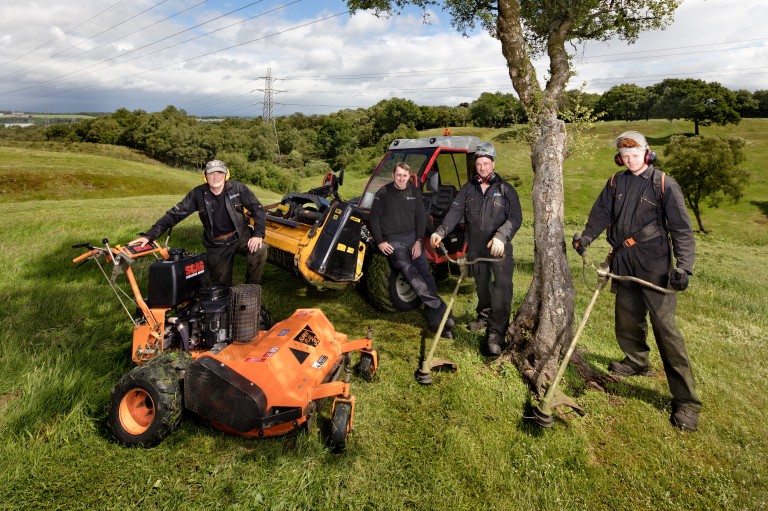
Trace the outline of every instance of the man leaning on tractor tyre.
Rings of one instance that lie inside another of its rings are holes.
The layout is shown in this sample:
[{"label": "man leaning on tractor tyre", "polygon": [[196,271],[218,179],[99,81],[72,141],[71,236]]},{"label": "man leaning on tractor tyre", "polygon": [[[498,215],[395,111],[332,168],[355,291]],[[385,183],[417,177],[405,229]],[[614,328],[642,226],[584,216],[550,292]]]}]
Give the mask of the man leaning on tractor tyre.
[{"label": "man leaning on tractor tyre", "polygon": [[[446,304],[438,295],[435,282],[422,246],[422,241],[426,227],[426,215],[420,190],[408,181],[411,175],[409,166],[403,162],[399,162],[393,171],[393,182],[382,187],[376,192],[370,211],[370,222],[371,232],[380,251],[387,257],[394,268],[400,272],[425,306],[429,328],[433,333],[437,331],[447,308]],[[440,335],[446,338],[453,338],[451,330],[454,324],[453,318],[449,316]]]},{"label": "man leaning on tractor tyre", "polygon": [[492,143],[480,143],[475,152],[475,176],[460,189],[442,223],[431,236],[432,245],[437,247],[462,219],[466,225],[467,255],[470,260],[493,257],[499,259],[491,262],[480,261],[469,268],[475,281],[478,303],[476,308],[477,318],[468,325],[469,330],[479,330],[487,328],[483,350],[486,355],[496,356],[501,353],[510,316],[513,290],[512,280],[514,267],[512,240],[522,223],[522,214],[518,195],[514,187],[494,173],[496,152]]},{"label": "man leaning on tractor tyre", "polygon": [[177,204],[162,217],[142,236],[128,243],[143,246],[155,239],[193,213],[197,211],[204,228],[203,244],[207,252],[211,284],[228,286],[232,285],[234,257],[236,253],[245,256],[247,261],[246,284],[260,284],[263,271],[266,262],[268,246],[263,242],[265,234],[266,214],[262,205],[249,188],[240,182],[229,180],[229,171],[223,161],[213,160],[206,164],[203,176],[203,184],[194,188]]}]

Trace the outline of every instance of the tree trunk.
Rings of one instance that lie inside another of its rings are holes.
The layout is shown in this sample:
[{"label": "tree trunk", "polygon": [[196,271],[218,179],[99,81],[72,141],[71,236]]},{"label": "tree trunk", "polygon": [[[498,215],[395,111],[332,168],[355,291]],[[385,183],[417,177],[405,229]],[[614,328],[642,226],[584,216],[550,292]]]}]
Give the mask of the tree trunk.
[{"label": "tree trunk", "polygon": [[545,384],[556,376],[561,355],[570,343],[573,331],[574,287],[566,255],[564,228],[564,205],[563,164],[566,148],[566,134],[564,122],[557,119],[556,112],[543,113],[531,151],[532,164],[535,174],[532,194],[534,210],[534,275],[530,288],[507,333],[510,346],[503,356],[513,361],[533,391],[540,395],[543,391]]},{"label": "tree trunk", "polygon": [[703,225],[700,212],[698,205],[699,204],[695,204],[691,203],[691,206],[693,211],[699,227],[699,231],[704,234],[709,234],[709,231],[706,230],[703,226]]}]

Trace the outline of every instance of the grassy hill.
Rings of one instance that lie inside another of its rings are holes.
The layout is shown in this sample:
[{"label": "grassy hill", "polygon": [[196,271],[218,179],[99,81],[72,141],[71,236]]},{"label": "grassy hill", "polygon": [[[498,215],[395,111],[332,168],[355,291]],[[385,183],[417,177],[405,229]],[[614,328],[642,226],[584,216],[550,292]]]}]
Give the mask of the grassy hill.
[{"label": "grassy hill", "polygon": [[[768,173],[762,166],[768,151],[768,120],[745,120],[738,126],[702,128],[703,134],[728,133],[744,137],[752,183],[741,203],[703,211],[712,235],[697,235],[697,265],[690,289],[680,296],[678,324],[685,335],[704,405],[699,432],[686,435],[669,426],[669,394],[656,348],[651,349],[655,378],[628,378],[604,392],[586,388],[568,371],[563,389],[586,409],[587,416],[565,415],[545,432],[523,420],[530,397],[513,367],[491,365],[477,352],[481,337],[457,326],[455,341],[440,344],[437,356],[454,360],[460,369],[454,374],[436,374],[432,387],[415,383],[423,321],[417,311],[395,315],[376,312],[354,290],[321,292],[283,271],[269,266],[264,276],[264,300],[277,319],[300,307],[321,307],[339,331],[361,337],[370,325],[382,364],[375,382],[351,381],[357,399],[355,428],[344,456],[330,455],[319,436],[324,422],[308,434],[263,441],[231,437],[189,418],[160,445],[150,450],[119,447],[111,438],[104,423],[111,388],[129,368],[131,325],[95,265],[74,268],[72,244],[84,241],[124,243],[146,228],[200,180],[198,175],[145,162],[120,160],[106,156],[0,148],[0,304],[0,480],[0,509],[438,509],[473,510],[638,509],[756,510],[768,508],[768,382],[768,257],[766,253]],[[594,129],[595,149],[566,163],[566,234],[581,229],[597,192],[614,171],[610,139],[627,128],[643,131],[659,154],[671,134],[691,131],[692,126],[683,122],[650,121],[633,123],[605,123]],[[532,178],[527,147],[509,140],[507,130],[454,129],[454,134],[472,134],[497,143],[499,173],[520,178],[525,224],[515,239],[515,307],[521,302],[531,278],[533,243],[530,192]],[[583,357],[599,371],[621,355],[613,334],[613,298],[604,291],[595,306],[579,345]],[[192,217],[174,229],[170,245],[201,252],[199,220]],[[577,292],[576,315],[578,320],[592,293],[581,281],[581,258],[569,252]],[[461,325],[475,314],[472,281],[461,286],[455,311]],[[340,193],[347,198],[359,194],[364,178],[348,176]],[[600,239],[590,250],[592,259],[602,258],[608,246]],[[439,284],[444,298],[452,292],[454,278]],[[255,190],[265,204],[279,197]],[[245,268],[238,262],[235,279],[241,279]]]}]

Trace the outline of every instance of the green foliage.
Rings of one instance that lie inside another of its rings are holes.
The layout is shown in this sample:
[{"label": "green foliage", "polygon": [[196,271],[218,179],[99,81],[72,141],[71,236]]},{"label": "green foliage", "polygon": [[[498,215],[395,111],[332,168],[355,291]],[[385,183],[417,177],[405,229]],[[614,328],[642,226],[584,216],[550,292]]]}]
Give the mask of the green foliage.
[{"label": "green foliage", "polygon": [[511,126],[525,121],[526,117],[524,108],[520,102],[513,94],[501,93],[502,92],[491,93],[483,92],[478,99],[471,103],[470,108],[470,114],[473,125],[480,127],[498,128]]},{"label": "green foliage", "polygon": [[663,163],[663,169],[673,176],[680,186],[687,203],[693,211],[703,232],[707,232],[702,225],[701,216],[701,207],[704,201],[712,208],[718,208],[725,198],[733,203],[738,202],[742,197],[750,176],[749,172],[740,166],[746,159],[744,152],[745,140],[737,137],[703,136],[688,137],[678,135],[671,138],[664,151],[665,159]]},{"label": "green foliage", "polygon": [[665,79],[659,84],[649,87],[650,92],[654,98],[654,113],[669,120],[680,118],[694,122],[694,134],[699,135],[699,126],[707,126],[714,122],[719,125],[738,124],[741,118],[736,109],[736,94],[716,82],[708,83],[702,80],[692,79]]},{"label": "green foliage", "polygon": [[648,118],[649,113],[650,99],[648,90],[633,84],[624,84],[613,87],[601,95],[595,106],[596,112],[605,112],[605,116],[606,120],[617,120],[630,121]]}]

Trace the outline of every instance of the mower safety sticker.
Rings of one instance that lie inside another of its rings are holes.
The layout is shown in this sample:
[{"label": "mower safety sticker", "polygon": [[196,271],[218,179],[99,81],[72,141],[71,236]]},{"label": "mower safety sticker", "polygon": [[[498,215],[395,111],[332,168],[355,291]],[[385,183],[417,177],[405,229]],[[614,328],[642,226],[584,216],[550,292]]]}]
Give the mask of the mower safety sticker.
[{"label": "mower safety sticker", "polygon": [[312,367],[316,368],[320,368],[325,364],[328,359],[328,357],[324,355],[312,364]]},{"label": "mower safety sticker", "polygon": [[319,344],[319,339],[309,326],[305,326],[302,330],[294,339],[296,341],[310,346],[315,347]]},{"label": "mower safety sticker", "polygon": [[264,362],[269,358],[271,357],[278,351],[279,347],[273,347],[265,353],[262,357],[249,357],[244,360],[247,362]]},{"label": "mower safety sticker", "polygon": [[192,278],[205,272],[205,265],[203,259],[194,263],[185,266],[184,270],[185,272],[185,279]]}]

